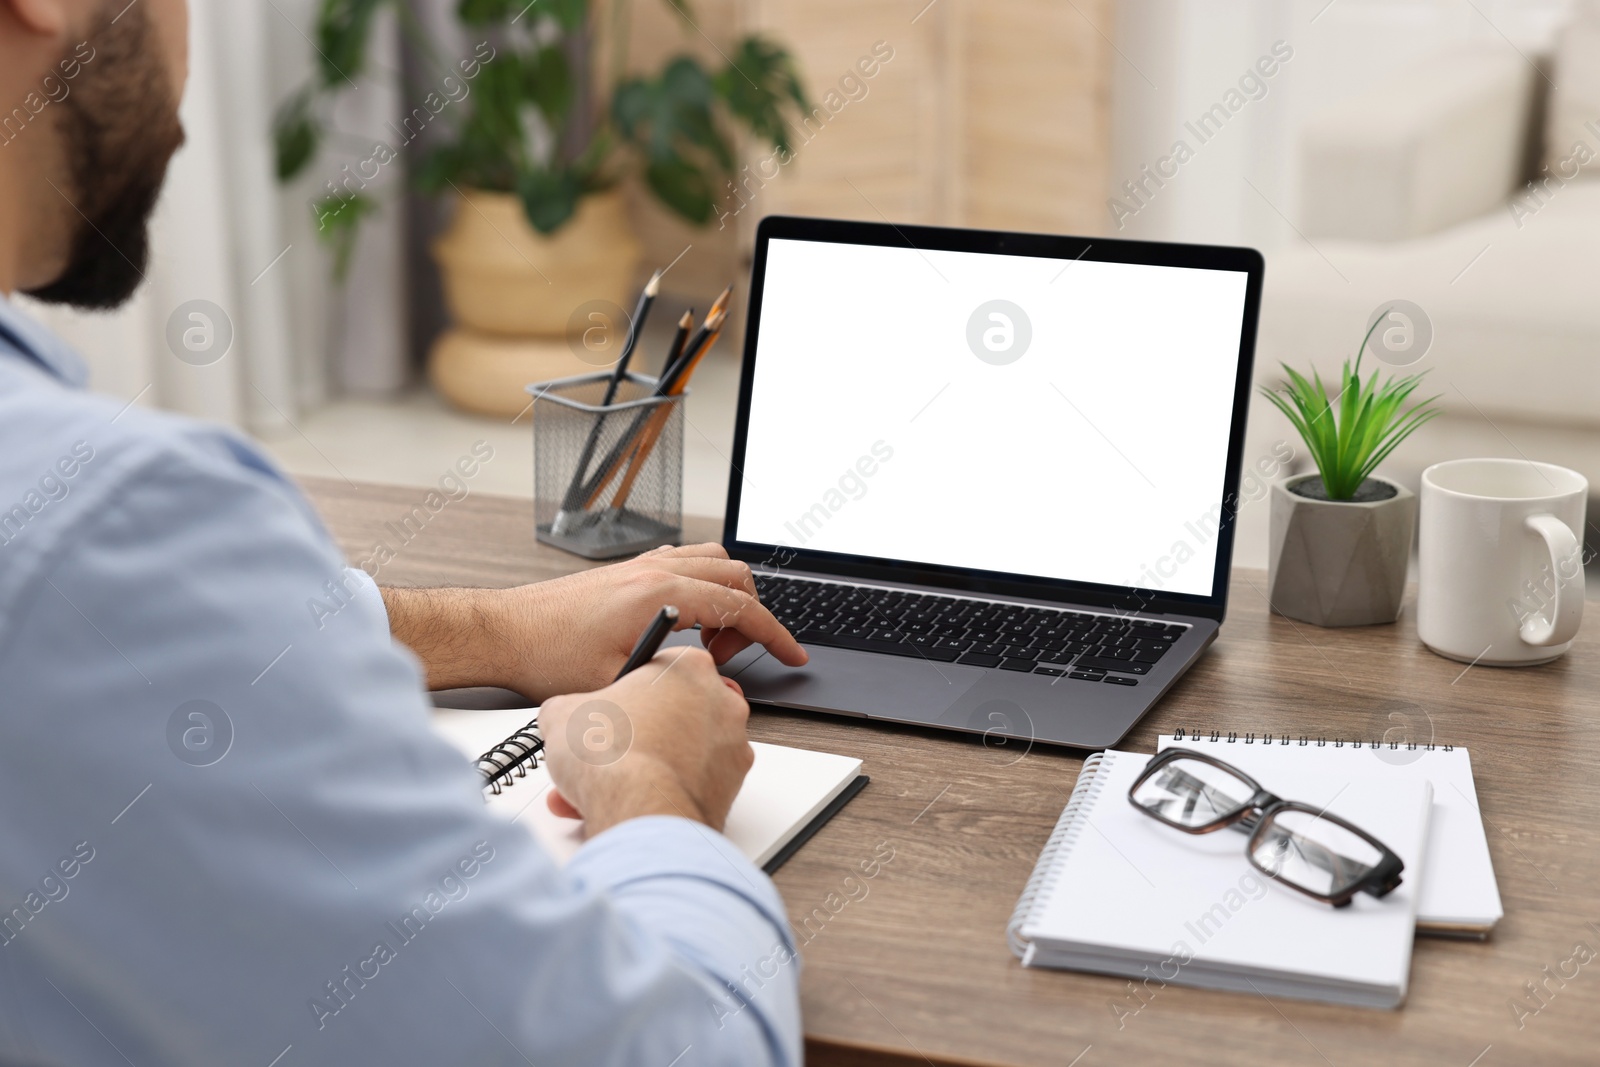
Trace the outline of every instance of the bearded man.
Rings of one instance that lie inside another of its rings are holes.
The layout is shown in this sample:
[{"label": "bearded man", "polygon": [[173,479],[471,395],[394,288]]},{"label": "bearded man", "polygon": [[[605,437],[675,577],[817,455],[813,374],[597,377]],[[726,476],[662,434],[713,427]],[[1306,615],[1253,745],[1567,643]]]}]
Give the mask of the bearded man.
[{"label": "bearded man", "polygon": [[[182,133],[177,114],[188,59],[185,0],[0,0],[0,752],[0,1062],[72,1065],[357,1064],[799,1064],[801,1048],[794,946],[776,889],[718,832],[752,758],[745,730],[748,706],[715,667],[754,641],[793,665],[806,655],[756,598],[749,568],[711,545],[668,550],[558,581],[508,590],[380,590],[343,561],[305,500],[251,442],[223,428],[124,405],[85,391],[82,361],[11,302],[14,293],[84,308],[115,308],[138,288],[148,256],[147,221]],[[488,817],[474,768],[430,732],[426,686],[503,685],[540,704],[557,812],[584,817],[590,840],[560,869],[523,829]],[[565,726],[586,699],[603,699],[630,718],[632,749],[602,766],[577,758]],[[702,623],[706,649],[675,650],[608,686],[645,624],[668,602],[686,626]],[[195,707],[222,709],[231,732],[224,759],[191,759],[182,743]],[[332,581],[360,592],[318,629],[304,607]]]}]

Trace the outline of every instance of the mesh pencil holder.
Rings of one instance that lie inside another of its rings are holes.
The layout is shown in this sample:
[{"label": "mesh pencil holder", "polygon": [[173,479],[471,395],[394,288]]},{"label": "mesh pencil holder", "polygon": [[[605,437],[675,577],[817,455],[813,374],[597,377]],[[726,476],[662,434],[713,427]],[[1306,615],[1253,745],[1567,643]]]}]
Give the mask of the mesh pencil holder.
[{"label": "mesh pencil holder", "polygon": [[687,395],[655,397],[655,379],[628,373],[610,406],[601,406],[610,373],[598,373],[528,385],[533,401],[536,535],[539,540],[588,559],[612,559],[680,541],[682,527],[683,403]]}]

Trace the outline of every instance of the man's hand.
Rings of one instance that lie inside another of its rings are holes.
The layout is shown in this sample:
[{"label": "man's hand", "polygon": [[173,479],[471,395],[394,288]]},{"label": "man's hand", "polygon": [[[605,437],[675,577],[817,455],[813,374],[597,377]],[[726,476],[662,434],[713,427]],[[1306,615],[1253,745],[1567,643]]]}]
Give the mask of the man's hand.
[{"label": "man's hand", "polygon": [[754,758],[746,732],[749,707],[732,684],[719,676],[711,655],[699,649],[678,649],[661,652],[652,661],[613,684],[594,692],[550,698],[541,707],[539,722],[549,768],[556,790],[549,793],[549,808],[559,815],[584,818],[589,837],[628,819],[655,814],[676,815],[696,820],[721,832],[732,803]]},{"label": "man's hand", "polygon": [[700,624],[703,642],[719,666],[753,643],[763,644],[781,663],[795,667],[807,662],[807,654],[757,597],[750,566],[730,559],[719,544],[661,548],[621,563],[509,590],[383,590],[393,635],[417,653],[426,664],[430,689],[492,684],[516,690],[536,703],[556,694],[595,691],[613,680],[642,631],[661,607],[670,603],[679,609],[678,629]]}]

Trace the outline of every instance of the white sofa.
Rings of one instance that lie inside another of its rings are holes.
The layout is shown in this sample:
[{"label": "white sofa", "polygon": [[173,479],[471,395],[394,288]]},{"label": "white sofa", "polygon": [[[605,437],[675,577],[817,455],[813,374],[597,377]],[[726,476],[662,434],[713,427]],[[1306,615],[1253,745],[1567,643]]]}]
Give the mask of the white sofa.
[{"label": "white sofa", "polygon": [[[1420,469],[1437,460],[1465,456],[1525,456],[1571,466],[1600,488],[1600,165],[1573,176],[1586,150],[1600,161],[1600,3],[1590,3],[1567,30],[1545,72],[1502,43],[1447,52],[1312,118],[1299,144],[1304,178],[1297,226],[1305,240],[1268,257],[1256,376],[1259,383],[1281,379],[1280,362],[1337,376],[1340,361],[1354,354],[1371,315],[1386,302],[1402,298],[1420,306],[1431,320],[1435,337],[1425,358],[1398,373],[1427,370],[1423,394],[1440,393],[1443,414],[1395,452],[1384,472],[1415,487]],[[1285,438],[1303,450],[1283,416],[1256,398],[1246,463]],[[1362,371],[1379,366],[1368,352]],[[1550,179],[1533,191],[1528,178]]]}]

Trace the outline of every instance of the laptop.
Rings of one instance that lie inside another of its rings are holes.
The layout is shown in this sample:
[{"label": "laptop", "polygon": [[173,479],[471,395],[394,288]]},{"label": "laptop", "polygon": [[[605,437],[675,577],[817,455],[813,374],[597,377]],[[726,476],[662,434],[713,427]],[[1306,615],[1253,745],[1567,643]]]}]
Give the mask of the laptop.
[{"label": "laptop", "polygon": [[754,704],[981,734],[987,743],[1105,748],[1116,744],[1215,640],[1225,613],[1263,267],[1261,254],[1245,249],[769,216],[758,230],[723,542],[730,556],[751,563],[761,598],[811,653],[805,668],[786,668],[758,647],[739,654],[724,667]]}]

